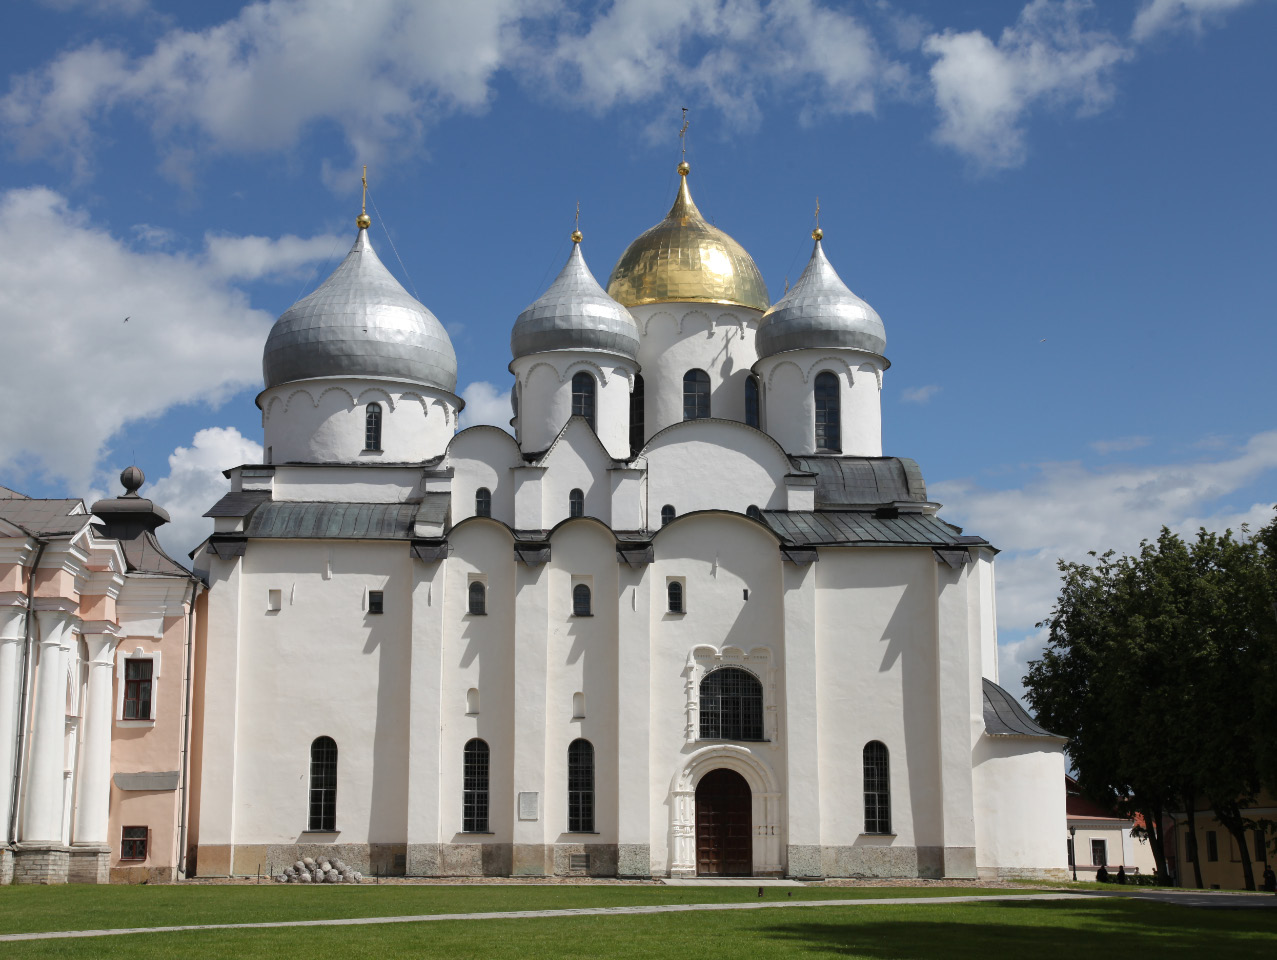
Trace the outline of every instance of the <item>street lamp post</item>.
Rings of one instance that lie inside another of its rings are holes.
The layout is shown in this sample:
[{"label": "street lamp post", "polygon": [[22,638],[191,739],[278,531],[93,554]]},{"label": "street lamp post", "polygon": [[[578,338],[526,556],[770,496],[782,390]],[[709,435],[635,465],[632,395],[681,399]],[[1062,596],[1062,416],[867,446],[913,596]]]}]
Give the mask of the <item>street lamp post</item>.
[{"label": "street lamp post", "polygon": [[1077,881],[1076,858],[1076,846],[1075,842],[1076,826],[1069,826],[1070,842],[1070,863],[1072,870],[1072,878],[1075,883]]}]

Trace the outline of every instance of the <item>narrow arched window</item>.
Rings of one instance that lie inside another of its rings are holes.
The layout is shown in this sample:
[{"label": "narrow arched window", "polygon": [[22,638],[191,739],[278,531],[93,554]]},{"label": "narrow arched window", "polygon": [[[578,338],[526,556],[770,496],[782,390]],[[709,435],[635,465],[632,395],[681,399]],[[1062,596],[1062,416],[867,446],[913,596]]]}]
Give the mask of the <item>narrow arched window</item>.
[{"label": "narrow arched window", "polygon": [[757,676],[739,667],[722,667],[705,675],[700,684],[700,737],[704,739],[763,740],[763,694],[762,685]]},{"label": "narrow arched window", "polygon": [[580,517],[584,516],[584,495],[582,489],[571,489],[569,496],[569,513],[570,517]]},{"label": "narrow arched window", "polygon": [[584,372],[579,372],[572,377],[572,415],[585,417],[591,428],[595,428],[595,411],[596,383],[594,377]]},{"label": "narrow arched window", "polygon": [[486,615],[486,585],[481,581],[472,581],[468,589],[468,612],[473,615]]},{"label": "narrow arched window", "polygon": [[870,741],[863,749],[864,781],[863,787],[865,824],[864,829],[865,834],[891,834],[889,758],[887,747],[879,741]]},{"label": "narrow arched window", "polygon": [[747,508],[746,514],[749,518],[760,521],[762,520],[762,514],[760,508],[756,505],[751,504]]},{"label": "narrow arched window", "polygon": [[489,828],[489,783],[490,753],[488,744],[483,739],[475,738],[466,743],[464,749],[463,788],[463,832],[486,833]]},{"label": "narrow arched window", "polygon": [[337,748],[334,740],[327,736],[320,736],[311,743],[310,785],[308,830],[315,832],[336,832],[335,806],[337,787]]},{"label": "narrow arched window", "polygon": [[584,583],[579,583],[574,587],[572,592],[573,602],[573,616],[592,616],[591,599],[591,591],[589,586]]},{"label": "narrow arched window", "polygon": [[682,581],[672,580],[667,584],[667,609],[669,613],[680,614],[684,613],[684,597]]},{"label": "narrow arched window", "polygon": [[661,516],[662,526],[667,525],[676,517],[676,512],[674,506],[667,504],[661,508]]},{"label": "narrow arched window", "polygon": [[645,438],[644,412],[645,408],[644,381],[641,374],[636,374],[633,391],[630,396],[630,441],[631,455],[636,455],[643,445]]},{"label": "narrow arched window", "polygon": [[568,833],[594,832],[594,749],[588,740],[576,739],[568,747]]},{"label": "narrow arched window", "polygon": [[758,377],[751,375],[745,381],[745,424],[756,428],[760,428],[760,410]]},{"label": "narrow arched window", "polygon": [[366,405],[365,432],[365,451],[380,451],[382,447],[382,408],[379,403],[373,402]]},{"label": "narrow arched window", "polygon": [[475,515],[481,517],[491,517],[491,491],[485,487],[481,487],[476,491],[475,498]]},{"label": "narrow arched window", "polygon": [[690,420],[710,417],[710,380],[708,375],[704,370],[694,369],[686,373],[683,380],[684,388],[684,420]]},{"label": "narrow arched window", "polygon": [[822,372],[815,378],[815,445],[818,452],[841,452],[840,407],[840,387],[837,375],[829,372]]}]

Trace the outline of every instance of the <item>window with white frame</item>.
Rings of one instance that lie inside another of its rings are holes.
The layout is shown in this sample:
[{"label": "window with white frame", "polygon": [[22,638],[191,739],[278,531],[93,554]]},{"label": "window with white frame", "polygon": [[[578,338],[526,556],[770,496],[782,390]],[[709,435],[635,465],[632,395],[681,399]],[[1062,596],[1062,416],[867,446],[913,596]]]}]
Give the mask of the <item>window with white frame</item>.
[{"label": "window with white frame", "polygon": [[1107,864],[1107,842],[1105,839],[1093,838],[1090,840],[1091,852],[1091,862],[1093,866],[1103,866]]},{"label": "window with white frame", "polygon": [[116,723],[126,726],[150,726],[157,717],[158,687],[161,671],[161,655],[159,651],[147,652],[138,647],[132,653],[122,654],[116,661]]}]

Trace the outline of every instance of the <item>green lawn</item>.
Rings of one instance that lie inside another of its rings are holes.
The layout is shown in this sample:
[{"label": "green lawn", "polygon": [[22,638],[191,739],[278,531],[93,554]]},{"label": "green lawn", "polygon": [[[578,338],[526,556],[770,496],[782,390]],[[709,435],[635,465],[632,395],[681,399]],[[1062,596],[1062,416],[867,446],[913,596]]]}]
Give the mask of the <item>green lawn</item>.
[{"label": "green lawn", "polygon": [[[449,886],[414,885],[306,886],[265,883],[260,885],[212,886],[192,885],[14,886],[0,887],[0,934],[27,932],[222,923],[247,923],[289,920],[368,917],[640,905],[758,901],[757,887],[692,887],[581,885],[501,885]],[[934,896],[999,893],[995,890],[939,888],[829,888],[763,887],[767,899],[816,899],[870,899],[900,896]]]},{"label": "green lawn", "polygon": [[[973,960],[1026,956],[1034,960],[1083,956],[1157,957],[1161,960],[1271,956],[1277,953],[1277,911],[1195,909],[1144,901],[1099,898],[1080,901],[979,903],[906,906],[819,907],[778,910],[516,920],[450,921],[337,928],[280,929],[137,935],[94,939],[2,944],[4,958],[53,957],[126,957],[135,960],[173,956],[257,958],[310,957],[370,958],[614,958],[665,957],[704,960],[799,956],[909,960],[938,957]],[[473,899],[472,909],[493,909],[488,892],[462,889]],[[711,888],[699,888],[703,900]]]}]

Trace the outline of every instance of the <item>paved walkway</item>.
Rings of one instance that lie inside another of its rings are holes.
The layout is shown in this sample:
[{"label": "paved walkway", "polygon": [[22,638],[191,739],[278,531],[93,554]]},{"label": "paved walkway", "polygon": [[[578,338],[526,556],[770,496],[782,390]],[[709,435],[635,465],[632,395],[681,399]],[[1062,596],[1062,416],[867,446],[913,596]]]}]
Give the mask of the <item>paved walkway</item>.
[{"label": "paved walkway", "polygon": [[256,929],[298,927],[330,927],[460,920],[486,920],[656,914],[661,913],[843,906],[857,907],[898,904],[939,904],[968,902],[1079,899],[1086,895],[1074,893],[1043,893],[980,896],[905,897],[870,899],[787,900],[735,903],[649,905],[626,907],[572,908],[525,911],[437,914],[391,917],[379,917],[169,926],[94,930],[41,932],[0,935],[0,943],[7,942],[234,929]]}]

